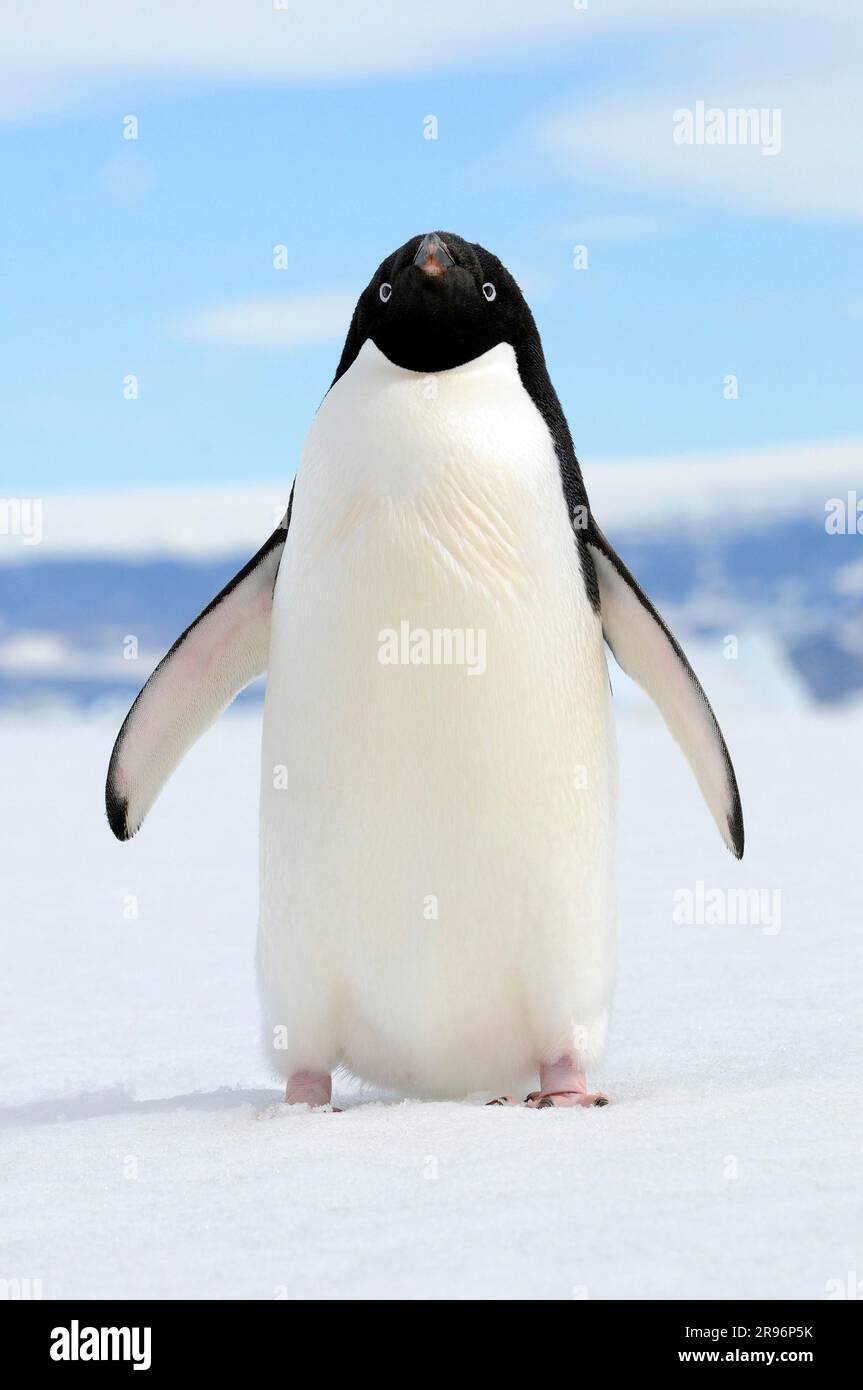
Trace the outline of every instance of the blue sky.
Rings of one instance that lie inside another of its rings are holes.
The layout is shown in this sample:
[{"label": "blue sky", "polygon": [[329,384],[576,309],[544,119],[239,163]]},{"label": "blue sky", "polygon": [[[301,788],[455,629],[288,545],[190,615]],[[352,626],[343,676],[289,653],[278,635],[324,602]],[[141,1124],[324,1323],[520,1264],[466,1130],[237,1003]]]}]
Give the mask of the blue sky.
[{"label": "blue sky", "polygon": [[[431,12],[440,31],[426,44],[387,3],[365,25],[338,4],[329,7],[338,52],[329,55],[325,18],[265,15],[285,29],[246,34],[239,5],[217,3],[202,55],[188,4],[153,5],[154,34],[114,34],[103,3],[73,7],[92,14],[80,31],[39,6],[44,42],[23,9],[13,20],[6,61],[26,76],[0,113],[3,183],[0,398],[0,494],[291,477],[311,417],[332,376],[354,296],[386,254],[413,233],[441,226],[488,245],[512,267],[535,311],[552,373],[583,461],[847,437],[859,434],[863,297],[860,282],[859,24],[850,6],[827,4],[821,17],[791,0],[781,17],[756,3],[698,6],[700,23],[683,24],[685,7],[659,2],[649,22],[625,0],[608,23],[554,6],[477,5],[474,24],[445,2]],[[674,148],[673,110],[697,102],[782,110],[782,149]],[[139,399],[123,399],[123,378],[133,372],[139,379]],[[273,246],[288,246],[288,270],[273,269]],[[123,117],[138,116],[139,139],[123,139]],[[572,267],[575,243],[588,246],[588,269]],[[738,376],[739,399],[724,399],[723,378]],[[427,115],[438,118],[438,139],[422,138]],[[407,6],[421,30],[425,11]]]}]

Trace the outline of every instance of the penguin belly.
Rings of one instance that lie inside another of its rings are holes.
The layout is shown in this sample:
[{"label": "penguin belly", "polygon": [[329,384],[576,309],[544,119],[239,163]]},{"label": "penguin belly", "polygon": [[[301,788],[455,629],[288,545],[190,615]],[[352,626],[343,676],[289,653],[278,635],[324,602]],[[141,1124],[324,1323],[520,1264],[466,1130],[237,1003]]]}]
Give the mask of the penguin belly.
[{"label": "penguin belly", "polygon": [[615,922],[611,877],[615,780],[608,677],[600,619],[588,600],[550,433],[521,383],[513,349],[504,343],[466,366],[427,377],[394,366],[369,341],[323,402],[305,444],[296,480],[290,531],[276,583],[263,737],[261,808],[261,904],[257,955],[265,1044],[277,1071],[348,1069],[364,1079],[428,1097],[504,1090],[533,1076],[539,1063],[569,1052],[591,1062],[603,1049],[613,970]]}]

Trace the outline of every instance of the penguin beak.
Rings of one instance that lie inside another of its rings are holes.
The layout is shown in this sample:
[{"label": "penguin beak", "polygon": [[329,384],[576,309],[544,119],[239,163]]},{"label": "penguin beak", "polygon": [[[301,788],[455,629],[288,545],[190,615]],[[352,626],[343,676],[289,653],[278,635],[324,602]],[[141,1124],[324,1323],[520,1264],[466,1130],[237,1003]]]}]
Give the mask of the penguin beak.
[{"label": "penguin beak", "polygon": [[454,259],[442,239],[435,233],[429,233],[422,240],[412,263],[429,276],[441,276],[447,268],[455,264]]}]

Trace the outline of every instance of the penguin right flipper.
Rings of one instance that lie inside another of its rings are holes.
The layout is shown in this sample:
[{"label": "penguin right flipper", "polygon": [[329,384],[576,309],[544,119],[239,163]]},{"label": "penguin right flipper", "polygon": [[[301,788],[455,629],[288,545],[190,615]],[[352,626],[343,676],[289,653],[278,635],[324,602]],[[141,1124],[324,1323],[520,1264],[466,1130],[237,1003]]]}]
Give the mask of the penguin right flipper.
[{"label": "penguin right flipper", "polygon": [[136,833],[163,786],[191,746],[243,688],[267,669],[273,592],[289,526],[291,506],[284,519],[262,547],[172,645],[137,696],[117,736],[110,761],[106,786],[106,809],[110,826],[117,839],[128,840]]},{"label": "penguin right flipper", "polygon": [[684,752],[725,844],[738,859],[742,857],[744,845],[743,815],[735,774],[725,740],[706,695],[682,649],[650,601],[591,517],[586,544],[596,570],[604,637],[620,667],[652,697],[675,740]]}]

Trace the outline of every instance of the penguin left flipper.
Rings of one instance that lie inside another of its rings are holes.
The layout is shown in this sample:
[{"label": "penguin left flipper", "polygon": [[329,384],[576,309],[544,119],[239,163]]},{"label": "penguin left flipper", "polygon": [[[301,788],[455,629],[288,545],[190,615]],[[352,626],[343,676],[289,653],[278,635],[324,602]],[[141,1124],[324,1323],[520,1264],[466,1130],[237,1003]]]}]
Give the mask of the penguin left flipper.
[{"label": "penguin left flipper", "polygon": [[290,520],[290,503],[287,515],[264,545],[182,634],[156,668],[134,702],[120,730],[112,752],[106,784],[106,810],[110,826],[117,839],[128,840],[136,833],[162,788],[189,748],[245,686],[265,671],[268,662],[273,592]]},{"label": "penguin left flipper", "polygon": [[742,857],[744,846],[743,814],[735,775],[725,740],[704,691],[677,640],[591,517],[586,540],[597,574],[604,637],[620,667],[651,696],[676,742],[683,750],[725,843],[737,859]]}]

